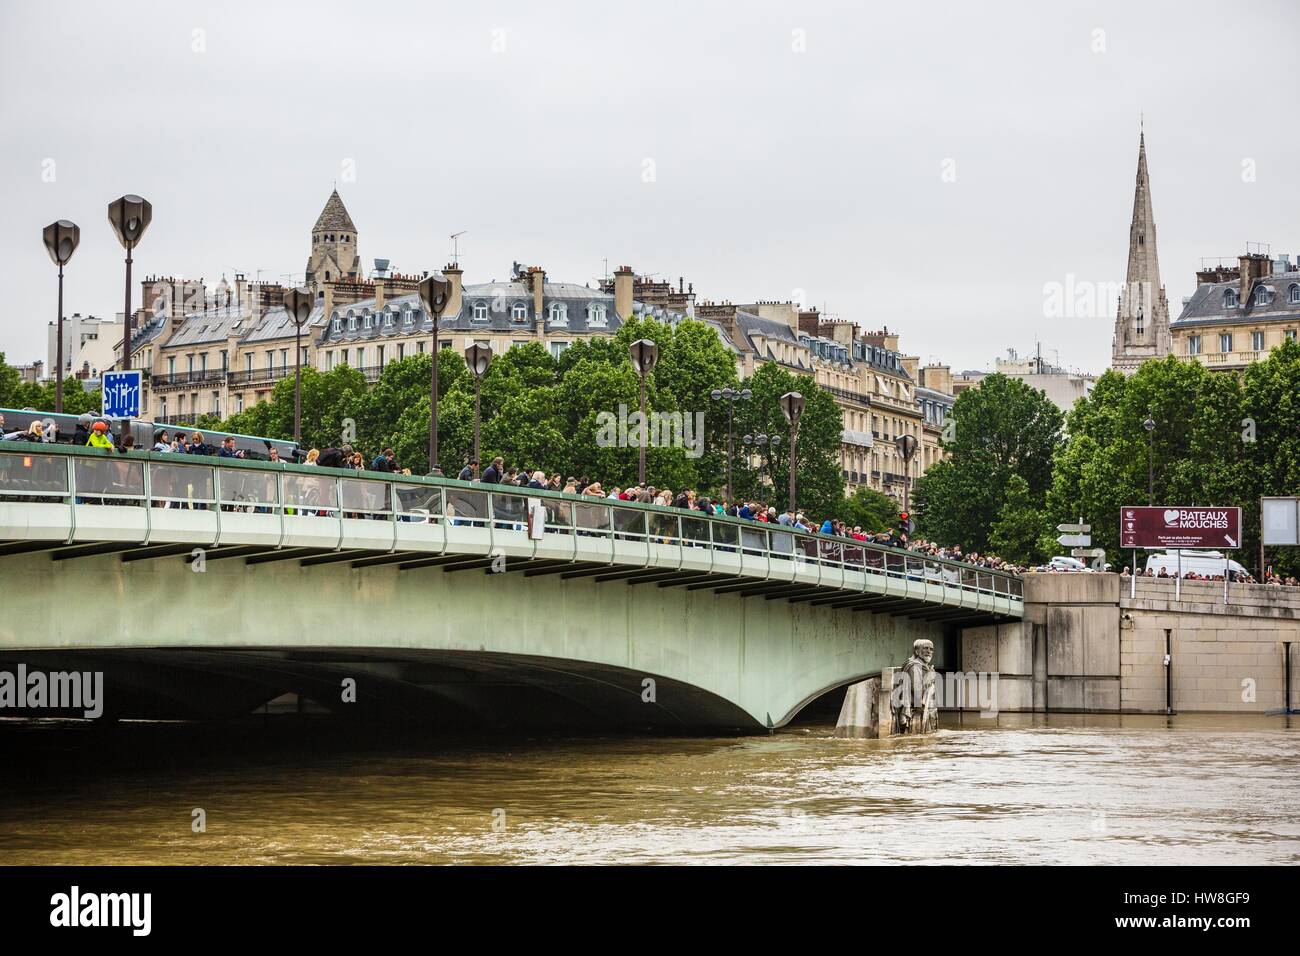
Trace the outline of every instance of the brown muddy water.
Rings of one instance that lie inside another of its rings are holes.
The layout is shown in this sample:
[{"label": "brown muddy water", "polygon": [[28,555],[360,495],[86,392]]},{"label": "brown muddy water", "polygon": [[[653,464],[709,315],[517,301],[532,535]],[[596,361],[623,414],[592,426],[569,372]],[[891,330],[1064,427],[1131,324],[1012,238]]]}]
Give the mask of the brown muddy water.
[{"label": "brown muddy water", "polygon": [[[527,864],[836,863],[1293,864],[1300,861],[1300,720],[1293,716],[1004,717],[946,724],[932,738],[886,741],[836,739],[831,724],[806,724],[756,738],[530,737],[438,741],[411,732],[366,731],[300,718],[276,718],[230,725],[124,724],[102,729],[82,723],[0,721],[0,864]],[[194,833],[195,810],[202,810],[207,830]]]}]

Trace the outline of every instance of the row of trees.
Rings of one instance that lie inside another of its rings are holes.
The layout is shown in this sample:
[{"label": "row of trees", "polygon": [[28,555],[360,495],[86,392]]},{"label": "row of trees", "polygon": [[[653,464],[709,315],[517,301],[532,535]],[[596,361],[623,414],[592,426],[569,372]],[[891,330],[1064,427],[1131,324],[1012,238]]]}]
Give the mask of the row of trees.
[{"label": "row of trees", "polygon": [[[41,384],[23,381],[17,368],[7,364],[5,354],[0,351],[0,407],[21,409],[31,408],[43,411],[53,411],[55,407],[55,383],[51,380]],[[63,405],[65,413],[80,415],[86,412],[98,413],[101,408],[100,389],[86,390],[79,379],[69,378],[63,382]]]},{"label": "row of trees", "polygon": [[[1082,518],[1092,525],[1093,545],[1104,547],[1113,565],[1126,560],[1119,548],[1119,511],[1123,505],[1148,502],[1148,415],[1156,424],[1149,438],[1155,502],[1160,504],[1240,506],[1243,510],[1243,550],[1236,556],[1250,567],[1258,563],[1260,497],[1300,493],[1300,345],[1288,340],[1238,376],[1211,371],[1201,364],[1171,357],[1146,363],[1130,378],[1109,370],[1066,416],[1026,384],[995,374],[959,397],[953,410],[954,434],[944,445],[951,457],[931,467],[917,485],[915,499],[923,534],[936,540],[962,543],[968,549],[989,550],[1020,563],[1037,563],[1060,551],[1054,526]],[[1300,571],[1298,548],[1283,548],[1268,559],[1286,574]]]},{"label": "row of trees", "polygon": [[[634,318],[613,337],[575,341],[556,359],[540,343],[521,344],[494,358],[481,384],[482,461],[501,454],[510,465],[602,481],[607,488],[636,482],[639,448],[619,439],[636,435],[640,383],[628,357],[628,343],[645,337],[659,344],[660,360],[647,380],[647,408],[674,416],[684,441],[647,448],[647,479],[658,487],[720,495],[726,484],[727,404],[710,399],[712,390],[739,386],[734,356],[707,325],[689,320],[671,325]],[[818,516],[840,514],[844,503],[838,455],[842,427],[838,406],[809,376],[797,376],[769,362],[743,383],[753,397],[735,405],[734,496],[783,503],[788,472],[789,432],[777,398],[787,391],[800,391],[806,399],[796,450],[800,505]],[[323,448],[347,440],[368,457],[391,445],[400,463],[421,474],[427,467],[430,359],[426,352],[387,364],[378,382],[368,386],[361,372],[343,365],[327,372],[302,370],[302,439],[304,446]],[[445,348],[439,352],[439,454],[444,472],[454,475],[472,454],[474,390],[472,377],[459,353]],[[220,422],[199,422],[200,427],[282,438],[292,437],[294,383],[290,377],[277,384],[270,399]],[[745,434],[775,436],[751,464],[741,439]],[[884,527],[896,520],[896,508],[880,494],[890,516],[876,523]]]}]

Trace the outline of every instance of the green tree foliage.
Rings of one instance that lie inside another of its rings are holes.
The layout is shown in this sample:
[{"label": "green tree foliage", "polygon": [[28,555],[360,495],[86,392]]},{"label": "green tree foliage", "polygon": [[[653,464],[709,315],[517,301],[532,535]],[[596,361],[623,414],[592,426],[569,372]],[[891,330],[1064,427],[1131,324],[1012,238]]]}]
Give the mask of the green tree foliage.
[{"label": "green tree foliage", "polygon": [[839,511],[839,515],[849,528],[860,526],[865,533],[881,532],[898,525],[899,511],[898,503],[885,494],[865,486],[859,486],[851,495],[847,496]]},{"label": "green tree foliage", "polygon": [[[0,407],[20,409],[29,408],[46,412],[54,412],[56,403],[55,398],[56,389],[53,380],[40,384],[21,381],[19,370],[7,364],[4,353],[0,353]],[[98,414],[102,408],[100,389],[87,390],[79,379],[69,378],[63,382],[63,410],[65,414],[79,415],[88,412]]]},{"label": "green tree foliage", "polygon": [[[344,439],[348,421],[355,423],[366,399],[367,385],[363,373],[342,364],[326,373],[306,366],[301,370],[302,390],[302,444],[304,448],[338,446]],[[293,434],[295,403],[295,381],[293,376],[288,376],[276,384],[269,401],[255,405],[225,420],[218,430],[290,440]]]},{"label": "green tree foliage", "polygon": [[744,447],[738,436],[734,484],[737,497],[743,499],[755,498],[783,509],[787,499],[790,431],[779,402],[780,395],[797,390],[807,401],[799,424],[796,457],[798,506],[814,518],[837,517],[844,504],[843,483],[839,461],[839,451],[842,440],[842,416],[831,394],[817,386],[812,376],[796,376],[775,363],[765,363],[744,383],[753,393],[752,400],[736,403],[736,436],[764,434],[773,435],[779,439],[755,457],[756,467],[747,467]]},{"label": "green tree foliage", "polygon": [[[1119,551],[1119,511],[1124,505],[1148,503],[1148,447],[1154,504],[1240,506],[1243,510],[1243,548],[1236,557],[1249,567],[1258,565],[1260,496],[1295,494],[1300,488],[1300,346],[1287,341],[1238,377],[1171,357],[1143,364],[1130,379],[1110,371],[1100,378],[1090,396],[1077,402],[1068,419],[1069,442],[1059,453],[1047,506],[1050,524],[1083,516],[1093,525],[1093,544],[1106,548],[1112,564],[1128,558]],[[1296,568],[1296,549],[1279,549],[1274,556],[1280,569]],[[1156,423],[1149,440],[1143,423],[1148,416]]]},{"label": "green tree foliage", "polygon": [[992,551],[1004,559],[1023,565],[1040,564],[1044,559],[1041,543],[1044,522],[1042,510],[1036,503],[1027,481],[1018,474],[1012,474],[1007,481],[1004,500],[989,534],[989,546]]},{"label": "green tree foliage", "polygon": [[[917,482],[914,497],[920,533],[929,539],[982,552],[990,549],[991,529],[1005,516],[1004,533],[1021,526],[1029,512],[1041,510],[1052,479],[1052,462],[1061,442],[1062,413],[1049,399],[1023,382],[996,373],[983,379],[978,387],[961,393],[954,405],[952,439],[942,443],[950,457],[931,466]],[[1037,547],[1022,544],[1022,554],[1033,559],[1041,556]],[[1024,488],[1008,489],[1013,477],[1018,477]],[[1004,516],[1003,509],[1013,499],[1018,503]]]}]

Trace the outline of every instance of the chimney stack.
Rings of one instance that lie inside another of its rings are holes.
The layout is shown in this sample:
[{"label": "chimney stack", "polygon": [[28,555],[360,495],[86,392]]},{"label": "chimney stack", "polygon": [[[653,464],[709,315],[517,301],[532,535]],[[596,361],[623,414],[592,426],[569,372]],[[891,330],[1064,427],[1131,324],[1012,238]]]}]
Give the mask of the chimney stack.
[{"label": "chimney stack", "polygon": [[1272,270],[1272,264],[1270,256],[1260,253],[1247,253],[1239,256],[1240,288],[1240,300],[1243,307],[1248,305],[1248,300],[1256,281],[1270,275]]},{"label": "chimney stack", "polygon": [[450,281],[452,288],[444,314],[451,317],[460,313],[462,302],[462,285],[463,271],[456,262],[445,266],[442,271],[444,276]]},{"label": "chimney stack", "polygon": [[530,266],[528,270],[528,283],[532,294],[535,318],[544,328],[544,294],[545,272],[541,266]]},{"label": "chimney stack", "polygon": [[632,314],[633,304],[634,274],[632,269],[627,266],[622,266],[615,272],[614,279],[615,311],[621,320],[626,321]]}]

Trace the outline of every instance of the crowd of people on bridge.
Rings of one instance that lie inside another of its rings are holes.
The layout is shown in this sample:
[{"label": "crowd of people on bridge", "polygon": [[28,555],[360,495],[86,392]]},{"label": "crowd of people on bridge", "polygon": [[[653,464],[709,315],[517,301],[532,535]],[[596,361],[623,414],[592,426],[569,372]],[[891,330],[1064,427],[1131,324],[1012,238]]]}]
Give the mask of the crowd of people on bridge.
[{"label": "crowd of people on bridge", "polygon": [[[649,483],[607,488],[600,480],[584,475],[575,476],[531,468],[510,466],[498,455],[480,472],[478,461],[470,461],[455,475],[459,480],[529,490],[545,490],[587,498],[638,503],[695,512],[710,516],[724,516],[913,552],[924,556],[1012,574],[1039,571],[1076,570],[1062,565],[1026,566],[992,554],[965,550],[959,545],[943,545],[910,535],[904,523],[877,532],[850,525],[831,515],[819,519],[800,509],[780,508],[762,500],[728,500],[687,489],[661,488]],[[302,462],[306,465],[411,476],[413,470],[399,465],[392,447],[386,447],[370,461],[350,444],[342,443],[338,447],[310,448]],[[207,443],[201,431],[161,430],[155,433],[152,452],[243,459],[244,453],[228,435],[217,446]],[[83,414],[72,443],[127,452],[135,447],[132,435],[115,444],[106,421]],[[0,414],[0,435],[5,440],[48,443],[58,439],[49,426],[35,421],[24,431],[4,433],[4,417]],[[1278,575],[1269,569],[1263,584],[1300,587],[1297,577]],[[1223,581],[1223,576],[1187,571],[1181,576],[1188,581]],[[1240,583],[1261,583],[1247,572],[1228,571],[1230,580]],[[1176,575],[1150,569],[1137,572],[1140,577],[1172,579]],[[277,448],[269,447],[269,462],[282,461]],[[429,473],[432,477],[446,477],[439,467]],[[1125,566],[1119,573],[1128,578],[1132,572]]]}]

